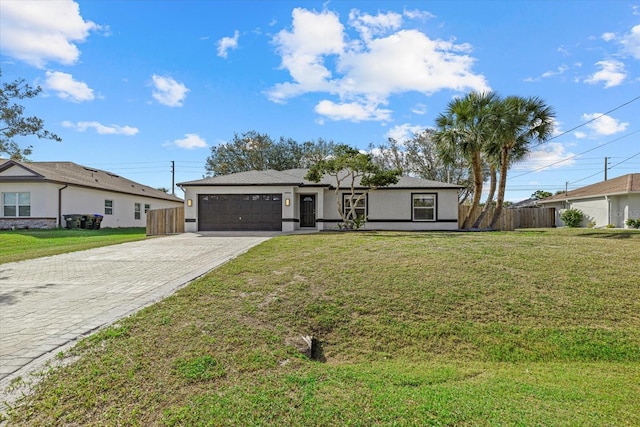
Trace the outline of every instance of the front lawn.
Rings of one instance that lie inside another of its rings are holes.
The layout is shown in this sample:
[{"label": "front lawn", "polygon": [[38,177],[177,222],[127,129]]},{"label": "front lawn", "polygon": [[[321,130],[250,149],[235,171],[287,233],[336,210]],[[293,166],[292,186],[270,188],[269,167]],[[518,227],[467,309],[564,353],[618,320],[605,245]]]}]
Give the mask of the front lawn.
[{"label": "front lawn", "polygon": [[98,230],[69,229],[33,230],[0,231],[0,264],[88,249],[115,244],[145,239],[146,228],[106,228]]},{"label": "front lawn", "polygon": [[[167,299],[84,340],[66,356],[81,356],[78,361],[50,373],[12,414],[11,425],[155,425],[178,426],[232,425],[397,426],[430,425],[601,425],[640,426],[640,356],[640,232],[624,230],[549,230],[487,233],[416,233],[364,232],[282,236],[270,240],[198,280]],[[316,360],[310,360],[297,350],[303,335],[313,335],[320,341]]]}]

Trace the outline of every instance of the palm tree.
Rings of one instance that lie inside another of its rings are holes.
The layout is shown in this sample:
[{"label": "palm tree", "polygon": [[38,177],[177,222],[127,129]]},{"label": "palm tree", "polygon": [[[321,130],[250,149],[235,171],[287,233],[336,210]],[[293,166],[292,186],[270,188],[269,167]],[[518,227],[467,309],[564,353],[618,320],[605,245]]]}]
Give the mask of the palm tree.
[{"label": "palm tree", "polygon": [[485,152],[492,156],[498,156],[500,160],[498,191],[495,209],[490,228],[495,228],[499,219],[504,203],[508,169],[512,164],[522,160],[529,155],[532,143],[536,142],[540,144],[544,142],[552,135],[555,115],[554,110],[541,99],[536,97],[525,98],[517,96],[509,96],[496,105],[496,110],[491,119],[495,134],[485,146]]},{"label": "palm tree", "polygon": [[478,214],[484,179],[482,154],[486,143],[492,134],[491,125],[491,111],[495,103],[500,101],[498,95],[492,92],[479,93],[471,92],[464,97],[456,99],[450,102],[445,113],[439,115],[436,120],[436,133],[434,137],[439,155],[446,164],[453,165],[461,156],[470,163],[473,177],[473,197],[471,207],[463,221],[462,228],[469,228],[471,220]]}]

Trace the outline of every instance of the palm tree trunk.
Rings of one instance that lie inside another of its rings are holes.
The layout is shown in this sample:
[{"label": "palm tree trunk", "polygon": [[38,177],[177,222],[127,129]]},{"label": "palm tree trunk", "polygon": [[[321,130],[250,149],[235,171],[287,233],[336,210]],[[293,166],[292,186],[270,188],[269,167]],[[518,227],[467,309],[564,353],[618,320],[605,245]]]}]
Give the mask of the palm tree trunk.
[{"label": "palm tree trunk", "polygon": [[510,153],[509,148],[503,148],[501,155],[500,176],[498,188],[498,192],[495,211],[492,220],[490,224],[490,228],[495,228],[501,216],[503,207],[506,187],[508,166],[509,166],[509,155]]},{"label": "palm tree trunk", "polygon": [[480,207],[480,202],[483,186],[482,165],[481,154],[479,151],[472,154],[472,167],[474,178],[474,191],[471,208],[464,220],[462,226],[463,229],[467,229],[470,227],[472,218],[476,216]]},{"label": "palm tree trunk", "polygon": [[490,167],[490,179],[491,177],[489,193],[483,209],[473,225],[472,228],[479,228],[481,223],[491,207],[496,188],[497,174],[497,168],[494,163]]}]

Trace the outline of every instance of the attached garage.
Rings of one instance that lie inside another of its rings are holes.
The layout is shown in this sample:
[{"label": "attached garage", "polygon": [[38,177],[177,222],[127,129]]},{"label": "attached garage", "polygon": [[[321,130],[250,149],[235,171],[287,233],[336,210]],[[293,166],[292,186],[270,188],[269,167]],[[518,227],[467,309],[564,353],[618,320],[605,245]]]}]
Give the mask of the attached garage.
[{"label": "attached garage", "polygon": [[282,194],[198,194],[198,231],[282,231]]}]

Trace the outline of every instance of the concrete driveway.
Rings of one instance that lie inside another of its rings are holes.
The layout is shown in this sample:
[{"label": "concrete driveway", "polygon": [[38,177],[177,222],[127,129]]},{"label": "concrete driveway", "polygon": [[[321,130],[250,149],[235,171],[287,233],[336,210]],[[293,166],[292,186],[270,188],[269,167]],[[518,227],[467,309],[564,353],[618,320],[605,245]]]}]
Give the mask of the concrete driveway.
[{"label": "concrete driveway", "polygon": [[28,374],[39,369],[58,352],[75,343],[79,338],[166,297],[187,283],[278,233],[186,233],[37,259],[0,265],[0,403],[11,380],[18,377],[25,378]]}]

